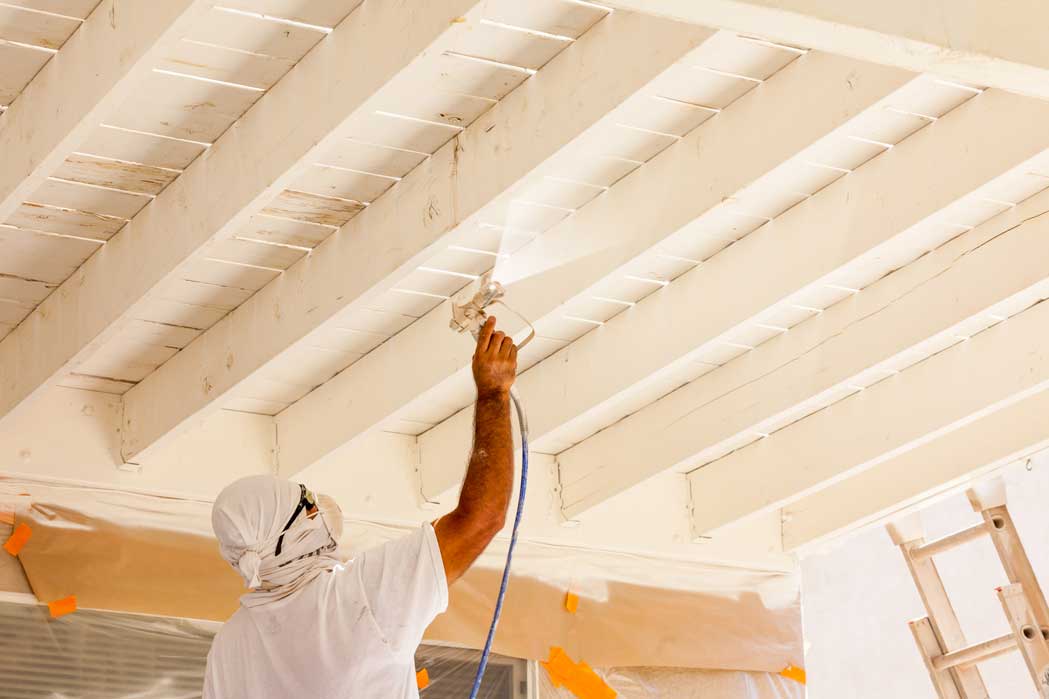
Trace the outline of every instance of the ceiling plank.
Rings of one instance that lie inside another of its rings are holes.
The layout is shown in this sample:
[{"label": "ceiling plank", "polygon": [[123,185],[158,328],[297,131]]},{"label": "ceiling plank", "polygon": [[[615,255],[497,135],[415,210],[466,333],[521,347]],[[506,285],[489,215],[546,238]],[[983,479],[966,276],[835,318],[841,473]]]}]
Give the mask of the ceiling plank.
[{"label": "ceiling plank", "polygon": [[1049,318],[1049,303],[1041,302],[1019,314],[874,385],[689,474],[693,505],[693,522],[696,533],[708,533],[757,514],[780,508],[998,411],[1049,388],[1049,339],[1045,332]]},{"label": "ceiling plank", "polygon": [[318,26],[333,27],[337,25],[360,4],[362,0],[224,0],[222,6]]},{"label": "ceiling plank", "polygon": [[91,133],[73,156],[59,169],[71,174],[79,171],[78,163],[102,159],[111,161],[119,165],[128,164],[159,168],[177,174],[183,170],[208,147],[204,144],[173,140],[151,134],[120,130],[108,125],[102,125]]},{"label": "ceiling plank", "polygon": [[[227,238],[270,202],[327,147],[345,136],[338,132],[357,116],[373,112],[375,96],[422,56],[441,51],[479,20],[482,3],[469,0],[442,0],[410,14],[397,5],[370,4],[353,13],[243,115],[241,119],[131,221],[0,344],[1,419],[71,371],[144,312],[151,291],[178,277],[197,260],[196,253],[210,241]],[[165,13],[137,2],[115,14],[118,31],[112,29],[106,0],[68,44],[69,60],[52,60],[3,118],[0,151],[9,152],[5,144],[17,143],[13,158],[0,175],[0,201],[20,202],[31,190],[25,184],[60,165],[92,126],[105,116],[103,108],[123,103],[112,96],[127,97],[130,85],[115,91],[102,77],[128,74],[126,55],[141,56],[144,42],[163,28],[174,7],[208,10],[212,2],[164,3]],[[38,133],[39,114],[57,112],[62,118],[47,121],[48,133]],[[84,133],[70,134],[69,111],[76,112]],[[370,70],[346,72],[344,66],[368,64]],[[84,75],[62,73],[81,69]],[[108,87],[103,102],[97,95]],[[139,62],[134,69],[149,70]],[[69,85],[79,88],[71,96]]]},{"label": "ceiling plank", "polygon": [[157,194],[179,175],[177,170],[159,168],[143,164],[98,157],[82,153],[74,153],[55,172],[54,177],[69,181],[132,192],[153,195]]},{"label": "ceiling plank", "polygon": [[68,277],[99,248],[100,243],[88,238],[69,238],[44,234],[33,230],[24,230],[0,225],[0,247],[3,251],[0,261],[0,275],[6,279],[13,279],[25,282],[41,282],[47,285],[56,285]]},{"label": "ceiling plank", "polygon": [[3,3],[0,7],[0,38],[25,45],[51,50],[58,50],[78,28],[81,22],[73,18],[39,12],[29,11]]},{"label": "ceiling plank", "polygon": [[51,53],[21,45],[0,42],[0,65],[4,65],[4,69],[0,76],[0,105],[9,105],[22,91],[39,71],[51,58]]},{"label": "ceiling plank", "polygon": [[99,3],[99,0],[5,0],[5,4],[61,15],[74,18],[85,19]]},{"label": "ceiling plank", "polygon": [[873,4],[862,0],[711,0],[697,3],[690,0],[610,0],[609,5],[632,11],[646,12],[712,27],[718,27],[787,44],[811,48],[915,71],[932,73],[973,84],[1004,89],[1042,98],[1049,98],[1049,48],[1033,28],[1049,24],[1049,7],[1042,3],[1028,2],[995,5],[991,17],[989,8],[981,3],[952,4],[946,13],[940,0],[890,0]]},{"label": "ceiling plank", "polygon": [[[381,294],[398,284],[429,258],[477,226],[484,210],[493,200],[509,196],[543,177],[552,159],[620,104],[713,33],[677,23],[620,13],[572,45],[419,166],[288,271],[179,354],[175,359],[126,395],[125,414],[131,419],[125,430],[125,454],[134,457],[205,412],[219,408],[221,398],[333,316],[354,308],[365,309]],[[316,447],[340,443],[341,429],[326,437],[331,441],[310,445],[311,438],[295,439],[289,429],[282,441],[282,454],[290,457],[301,444],[306,450],[292,461],[305,467]],[[317,432],[323,433],[329,424],[313,411],[306,421],[317,421]],[[346,420],[342,410],[320,409],[339,424]],[[634,38],[640,34],[659,39],[640,47]],[[211,390],[204,395],[194,387],[207,384]],[[528,134],[527,147],[520,142],[521,134]]]}]

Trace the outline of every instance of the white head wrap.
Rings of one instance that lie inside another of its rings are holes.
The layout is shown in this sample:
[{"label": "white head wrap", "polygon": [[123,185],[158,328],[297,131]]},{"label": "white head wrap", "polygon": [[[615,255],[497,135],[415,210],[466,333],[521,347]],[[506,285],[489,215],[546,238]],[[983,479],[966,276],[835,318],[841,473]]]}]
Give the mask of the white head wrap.
[{"label": "white head wrap", "polygon": [[[226,487],[215,501],[212,512],[212,526],[220,545],[221,556],[240,574],[251,591],[242,597],[241,604],[255,606],[286,597],[304,586],[322,572],[341,562],[336,553],[338,538],[341,534],[342,515],[334,501],[325,495],[317,497],[322,516],[310,517],[306,511],[300,511],[287,531],[283,531],[300,503],[302,490],[299,484],[271,476],[262,475],[243,478]],[[276,554],[277,540],[281,540],[281,554]]]}]

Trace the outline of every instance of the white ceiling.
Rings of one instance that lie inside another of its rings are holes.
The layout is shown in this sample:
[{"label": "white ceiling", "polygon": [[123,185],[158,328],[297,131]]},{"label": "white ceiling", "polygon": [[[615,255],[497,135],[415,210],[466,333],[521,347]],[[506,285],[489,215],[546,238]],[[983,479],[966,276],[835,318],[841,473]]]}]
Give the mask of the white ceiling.
[{"label": "white ceiling", "polygon": [[[958,479],[1044,446],[1045,430],[1002,427],[1001,412],[1033,404],[1049,384],[1049,335],[1039,323],[1047,293],[1049,139],[1043,128],[1049,107],[1017,86],[1046,66],[1000,61],[978,71],[898,54],[911,32],[886,11],[871,42],[852,52],[802,12],[776,34],[699,17],[666,0],[646,15],[577,0],[433,2],[408,18],[380,2],[313,0],[178,1],[160,13],[116,15],[88,0],[0,1],[0,146],[7,156],[0,180],[0,376],[0,452],[47,452],[0,469],[200,495],[240,472],[237,465],[195,463],[219,439],[223,458],[310,477],[353,501],[351,515],[400,522],[453,505],[470,431],[469,343],[448,331],[449,301],[491,268],[508,286],[508,303],[532,321],[539,336],[522,354],[521,389],[531,416],[540,471],[533,540],[790,570],[785,551],[846,530]],[[53,429],[70,435],[67,453],[110,455],[72,471],[36,441]],[[783,512],[823,513],[828,507],[840,523],[831,531],[796,536]],[[953,465],[912,483],[898,477],[903,461],[933,451]],[[90,408],[98,437],[74,425],[76,405]],[[987,442],[977,457],[964,447],[975,433]],[[753,1],[753,23],[764,28],[763,2]],[[395,459],[401,472],[383,472],[381,459]]]}]

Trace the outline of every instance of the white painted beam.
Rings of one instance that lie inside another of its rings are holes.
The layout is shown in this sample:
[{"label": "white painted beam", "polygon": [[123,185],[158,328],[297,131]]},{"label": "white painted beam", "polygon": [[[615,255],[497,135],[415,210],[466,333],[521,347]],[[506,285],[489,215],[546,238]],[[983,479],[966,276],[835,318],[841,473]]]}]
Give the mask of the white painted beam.
[{"label": "white painted beam", "polygon": [[1001,410],[1049,388],[1049,304],[1043,301],[966,341],[961,342],[893,376],[786,427],[765,438],[689,474],[694,509],[693,520],[696,532],[707,533],[755,514],[775,510]]},{"label": "white painted beam", "polygon": [[607,4],[624,9],[646,12],[707,26],[723,28],[791,45],[802,46],[915,71],[933,73],[964,82],[1004,89],[1042,98],[1049,98],[1049,49],[1037,28],[1049,26],[1049,7],[1037,0],[1002,3],[969,2],[944,4],[938,0],[886,0],[874,3],[861,0],[648,0],[612,0]]},{"label": "white painted beam", "polygon": [[[274,423],[271,417],[223,410],[210,414],[199,426],[169,441],[138,467],[123,464],[120,455],[121,397],[56,386],[0,428],[0,479],[22,475],[32,479],[123,491],[156,493],[209,501],[235,478],[274,471]],[[552,458],[539,455],[533,460],[531,485],[522,539],[537,546],[573,547],[578,550],[628,552],[649,562],[658,559],[714,563],[733,567],[720,570],[727,582],[743,568],[788,573],[795,569],[792,557],[781,552],[779,518],[763,518],[727,537],[696,544],[691,540],[681,474],[650,481],[636,492],[610,503],[585,524],[572,528],[562,527],[551,484],[556,475]],[[320,461],[295,477],[313,490],[334,496],[348,519],[411,528],[438,518],[456,504],[439,511],[424,505],[418,490],[418,444],[414,437],[375,430],[349,448]],[[651,525],[644,529],[631,525],[630,512],[644,517]],[[510,534],[506,530],[492,552],[494,560]],[[544,549],[560,557],[564,548]],[[468,442],[461,444],[464,455],[471,446]],[[713,569],[710,584],[719,572]]]},{"label": "white painted beam", "polygon": [[[148,492],[209,501],[237,477],[273,472],[274,427],[272,417],[222,410],[208,416],[200,426],[168,442],[137,469],[122,463],[119,453],[121,413],[119,396],[56,386],[0,428],[0,481],[23,474],[26,478],[129,492]],[[551,482],[557,476],[552,458],[540,455],[533,460],[531,485],[521,539],[561,557],[566,546],[580,550],[626,552],[649,561],[660,559],[712,563],[727,567],[709,571],[711,585],[719,573],[728,582],[743,569],[790,573],[795,570],[793,557],[782,553],[778,517],[762,518],[724,538],[696,543],[691,540],[681,475],[651,480],[640,490],[610,503],[587,522],[573,528],[562,527]],[[418,444],[413,436],[374,431],[349,448],[317,463],[296,476],[296,480],[336,498],[347,519],[411,528],[440,517],[455,504],[439,511],[422,505],[418,490]],[[631,525],[631,514],[644,517],[650,525],[643,529]],[[508,528],[492,551],[494,560],[510,534]]]},{"label": "white painted beam", "polygon": [[[510,259],[524,269],[553,269],[514,284],[509,292],[511,304],[528,318],[560,317],[567,302],[678,231],[909,81],[909,74],[823,54],[812,54],[799,58],[753,91],[670,147]],[[284,428],[297,413],[302,426],[314,426],[317,414],[331,415],[324,429],[337,436],[342,415],[331,406],[345,404],[352,375],[385,375],[391,367],[410,359],[413,369],[398,393],[368,404],[376,410],[371,425],[447,382],[463,379],[468,371],[469,344],[448,332],[449,305],[445,303],[313,395],[343,396],[324,407],[310,396],[278,418],[282,435],[282,464]],[[471,417],[469,407],[422,436],[424,493],[434,499],[461,479],[464,465],[456,446],[469,435]],[[540,432],[546,430],[542,411],[530,410]],[[583,395],[572,399],[584,399],[596,382],[589,381]],[[341,428],[343,440],[353,439],[354,432]],[[297,456],[286,463],[292,467],[307,460]]]},{"label": "white painted beam", "polygon": [[[801,404],[819,405],[855,377],[889,362],[922,342],[1032,290],[1049,276],[1049,215],[1016,225],[1049,209],[1049,192],[1043,192],[865,288],[861,293],[667,395],[559,455],[565,515],[574,519],[591,507],[657,473],[709,461],[730,451],[734,440],[762,431],[762,423],[774,423]],[[610,346],[624,346],[627,337],[661,337],[661,341],[618,361],[621,372],[602,371],[608,390],[594,397],[609,397],[626,386],[619,378],[635,381],[719,336],[742,318],[752,316],[763,304],[823,275],[862,250],[818,244],[821,238],[841,229],[834,221],[855,221],[846,237],[882,243],[900,232],[875,214],[882,201],[894,201],[911,211],[896,217],[893,225],[907,228],[1011,162],[995,161],[996,150],[991,143],[962,155],[956,139],[974,140],[1002,105],[972,103],[926,132],[915,135],[892,153],[824,191],[764,230],[752,235],[754,247],[737,246],[677,280],[660,295],[647,298],[629,313],[616,317],[599,333],[587,336],[530,372],[537,375],[522,391],[539,410],[569,420],[594,403],[567,410],[582,366],[599,367]],[[751,292],[747,303],[711,305],[685,328],[670,332],[673,322],[694,307],[696,298],[741,298],[754,279],[762,279],[762,295]],[[923,188],[923,197],[908,197],[907,192],[928,176],[941,180],[940,197]],[[1013,153],[1014,166],[1049,140],[1020,138],[1028,144]],[[780,241],[799,252],[795,261],[772,241]],[[1033,102],[1027,116],[1035,119],[1044,106]],[[956,179],[942,176],[961,169],[969,175]]]},{"label": "white painted beam", "polygon": [[3,476],[25,475],[34,478],[90,484],[103,488],[133,491],[157,491],[212,499],[224,487],[240,476],[274,472],[274,424],[269,416],[223,411],[214,415],[197,429],[182,436],[151,456],[151,460],[138,467],[124,464],[120,455],[121,402],[119,396],[57,386],[0,425],[0,460]]},{"label": "white painted beam", "polygon": [[[724,537],[696,542],[691,536],[684,476],[676,473],[649,480],[644,486],[608,503],[579,526],[564,527],[555,497],[556,467],[552,456],[536,454],[531,461],[528,496],[520,536],[528,544],[631,553],[651,559],[662,557],[717,564],[736,569],[745,568],[784,572],[795,571],[795,561],[781,550],[782,534],[778,514],[753,520]],[[295,475],[295,479],[336,498],[348,518],[404,526],[416,526],[420,521],[435,520],[456,506],[454,498],[436,508],[418,497],[418,444],[409,436],[373,430],[345,449],[339,450]],[[508,522],[493,550],[499,551],[509,537],[512,523]],[[467,439],[459,446],[465,459],[471,443]],[[647,523],[645,527],[636,526],[639,517]]]},{"label": "white painted beam", "polygon": [[920,507],[931,498],[967,487],[972,480],[1009,464],[1029,457],[1049,447],[1049,392],[1041,392],[944,435],[928,443],[784,507],[782,511],[784,548],[789,551],[804,550],[885,520],[913,508]]},{"label": "white painted beam", "polygon": [[103,0],[50,61],[46,64],[9,107],[0,123],[0,152],[4,161],[0,173],[0,221],[5,221],[84,140],[101,121],[126,100],[163,55],[208,11],[213,3],[205,0],[173,0],[160,4]]},{"label": "white painted beam", "polygon": [[[68,373],[133,319],[151,291],[175,278],[205,244],[230,235],[285,188],[295,176],[357,119],[371,115],[379,96],[418,62],[442,51],[479,21],[482,4],[474,0],[443,0],[422,5],[410,14],[396,2],[369,2],[354,12],[312,50],[213,145],[0,343],[0,420]],[[203,380],[192,384],[192,393],[207,394],[209,390]],[[44,109],[26,115],[38,122]],[[147,15],[145,3],[129,3]],[[368,70],[347,70],[347,66],[365,66]],[[91,57],[82,60],[95,71]]]}]

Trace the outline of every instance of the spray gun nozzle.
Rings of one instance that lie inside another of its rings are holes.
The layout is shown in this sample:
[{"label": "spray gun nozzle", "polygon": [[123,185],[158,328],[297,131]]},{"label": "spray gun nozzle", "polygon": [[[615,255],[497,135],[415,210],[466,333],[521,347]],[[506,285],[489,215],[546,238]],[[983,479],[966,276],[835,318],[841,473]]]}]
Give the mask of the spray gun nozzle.
[{"label": "spray gun nozzle", "polygon": [[491,272],[481,278],[478,290],[466,303],[454,303],[452,309],[453,318],[449,326],[454,330],[461,333],[468,332],[476,336],[489,316],[484,309],[502,298],[505,293],[503,286],[498,282],[491,279]]}]

